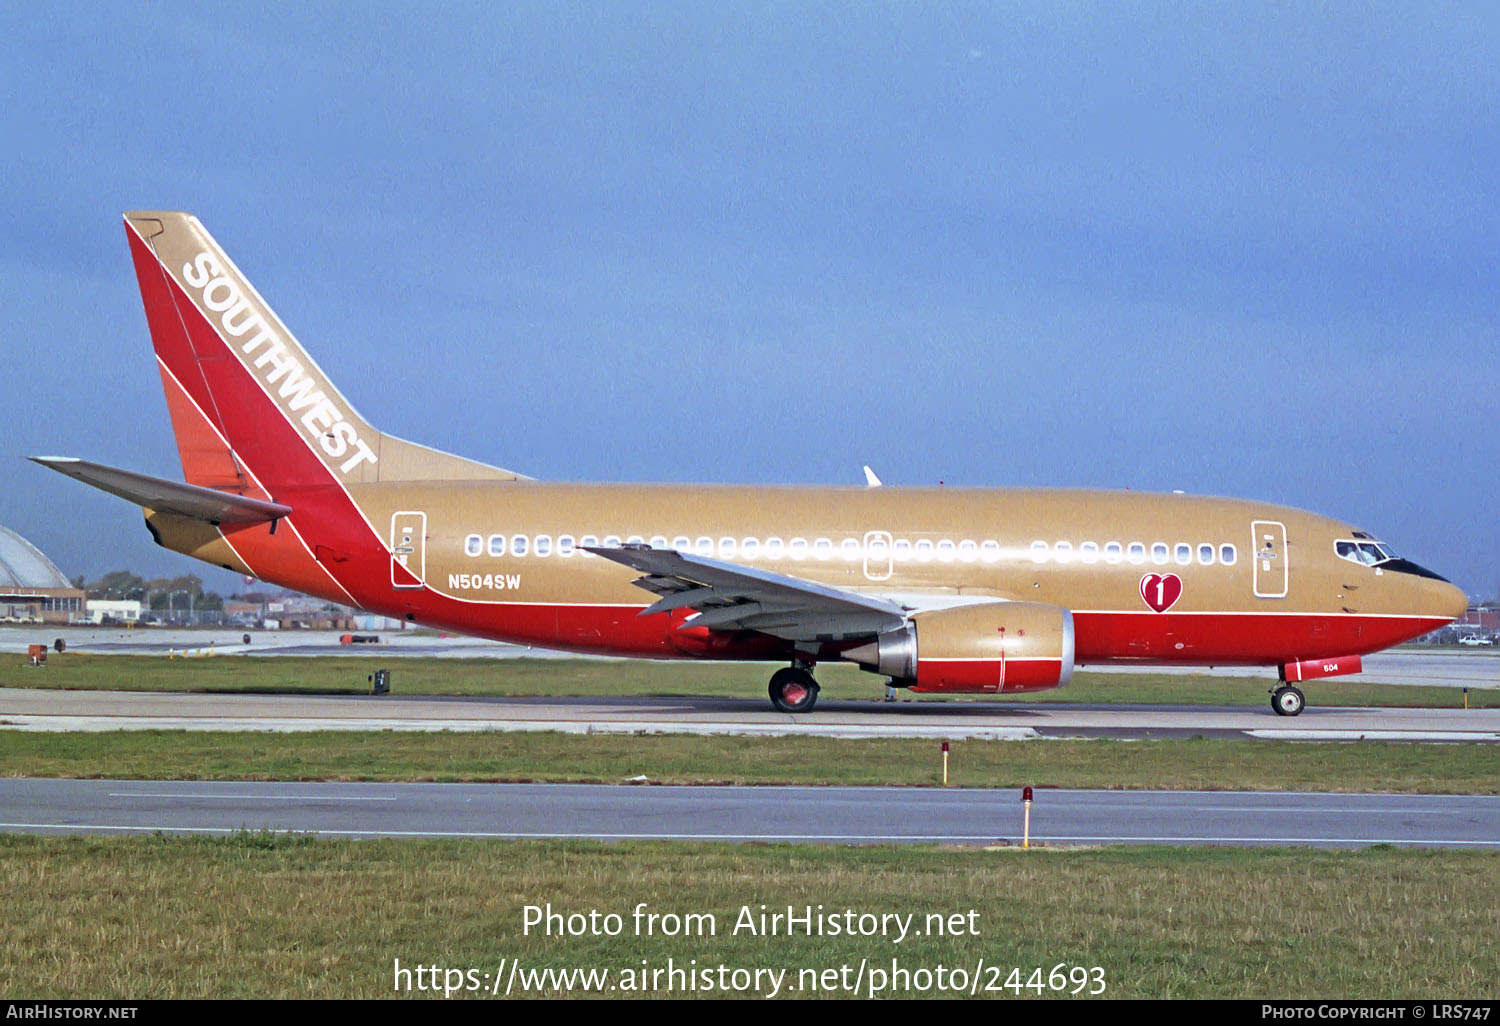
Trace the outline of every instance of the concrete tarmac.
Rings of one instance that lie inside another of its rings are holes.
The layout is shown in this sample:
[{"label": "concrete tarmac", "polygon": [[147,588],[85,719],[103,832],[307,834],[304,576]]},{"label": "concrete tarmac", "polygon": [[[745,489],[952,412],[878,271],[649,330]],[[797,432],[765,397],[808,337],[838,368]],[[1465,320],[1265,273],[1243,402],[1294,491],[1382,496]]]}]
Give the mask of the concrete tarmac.
[{"label": "concrete tarmac", "polygon": [[1014,701],[914,702],[823,702],[812,714],[792,715],[775,712],[764,698],[542,698],[154,693],[0,688],[0,729],[41,731],[179,730],[284,731],[345,730],[560,731],[570,733],[656,734],[660,733],[759,736],[904,737],[958,739],[1212,736],[1278,740],[1500,742],[1500,709],[1309,707],[1295,719],[1276,716],[1268,706],[1095,705]]},{"label": "concrete tarmac", "polygon": [[[406,838],[664,840],[846,844],[911,843],[954,845],[1018,844],[1023,834],[1023,808],[1017,790],[847,787],[639,787],[603,785],[320,783],[53,780],[0,778],[0,831],[46,834],[224,834],[242,830],[292,831],[351,838]],[[1038,790],[1031,814],[1031,843],[1062,846],[1108,844],[1358,847],[1374,844],[1490,850],[1500,849],[1500,797],[1280,793]]]}]

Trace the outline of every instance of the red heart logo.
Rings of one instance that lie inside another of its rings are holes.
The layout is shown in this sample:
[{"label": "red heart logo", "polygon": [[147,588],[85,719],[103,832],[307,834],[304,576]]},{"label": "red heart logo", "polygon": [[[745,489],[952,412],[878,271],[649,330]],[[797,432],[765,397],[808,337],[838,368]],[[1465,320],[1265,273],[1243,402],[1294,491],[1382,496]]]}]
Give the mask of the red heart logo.
[{"label": "red heart logo", "polygon": [[1161,575],[1153,573],[1143,576],[1140,582],[1140,594],[1145,603],[1156,612],[1164,612],[1172,607],[1182,594],[1183,587],[1181,579],[1175,574]]}]

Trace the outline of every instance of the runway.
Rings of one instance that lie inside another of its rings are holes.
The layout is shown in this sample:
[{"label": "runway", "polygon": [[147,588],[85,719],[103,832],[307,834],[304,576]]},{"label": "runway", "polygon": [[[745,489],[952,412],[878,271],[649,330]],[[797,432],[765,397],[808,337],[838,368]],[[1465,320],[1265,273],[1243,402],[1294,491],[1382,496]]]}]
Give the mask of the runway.
[{"label": "runway", "polygon": [[0,688],[0,728],[35,731],[188,730],[288,732],[321,730],[518,731],[631,734],[662,733],[755,736],[894,737],[1015,740],[1079,737],[1139,738],[1184,736],[1231,737],[1265,740],[1500,742],[1500,709],[1308,707],[1298,718],[1277,717],[1268,706],[1099,705],[1027,702],[923,702],[829,701],[805,716],[775,712],[763,698],[539,698],[161,693]]},{"label": "runway", "polygon": [[[0,779],[0,830],[44,834],[224,834],[242,830],[292,831],[353,838],[563,839],[974,845],[1015,844],[1021,840],[1023,807],[1015,790],[815,787],[646,787],[582,785],[195,782],[12,779]],[[1112,844],[1357,847],[1374,844],[1492,850],[1500,849],[1500,797],[1223,792],[1036,790],[1031,817],[1031,843],[1061,846]]]}]

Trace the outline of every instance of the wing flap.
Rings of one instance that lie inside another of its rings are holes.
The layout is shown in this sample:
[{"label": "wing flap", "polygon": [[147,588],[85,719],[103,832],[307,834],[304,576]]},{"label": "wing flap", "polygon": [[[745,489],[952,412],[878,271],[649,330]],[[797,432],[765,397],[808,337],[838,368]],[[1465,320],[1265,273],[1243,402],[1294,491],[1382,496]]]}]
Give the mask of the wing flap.
[{"label": "wing flap", "polygon": [[156,512],[172,513],[214,524],[243,524],[274,521],[292,512],[289,506],[205,487],[170,481],[74,458],[54,457],[29,457],[32,461],[67,476]]},{"label": "wing flap", "polygon": [[872,636],[903,624],[907,613],[903,606],[884,598],[831,587],[783,574],[666,549],[628,546],[616,548],[588,547],[588,551],[644,573],[634,584],[662,597],[641,612],[642,616],[690,607],[700,613],[687,624],[718,630],[754,630],[795,641],[831,640]]}]

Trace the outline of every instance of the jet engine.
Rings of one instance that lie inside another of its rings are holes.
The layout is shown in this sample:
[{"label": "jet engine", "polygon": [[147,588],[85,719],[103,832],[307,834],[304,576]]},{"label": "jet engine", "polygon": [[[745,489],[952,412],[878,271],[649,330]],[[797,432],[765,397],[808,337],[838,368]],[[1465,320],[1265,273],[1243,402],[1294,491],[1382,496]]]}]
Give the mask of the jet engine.
[{"label": "jet engine", "polygon": [[1009,693],[1045,690],[1063,686],[1071,679],[1074,663],[1074,626],[1071,611],[1057,606],[1022,602],[988,602],[916,613],[901,628],[881,634],[873,641],[841,653],[843,658],[859,663],[865,669],[892,677],[894,685],[908,687],[917,692],[978,693]]}]

